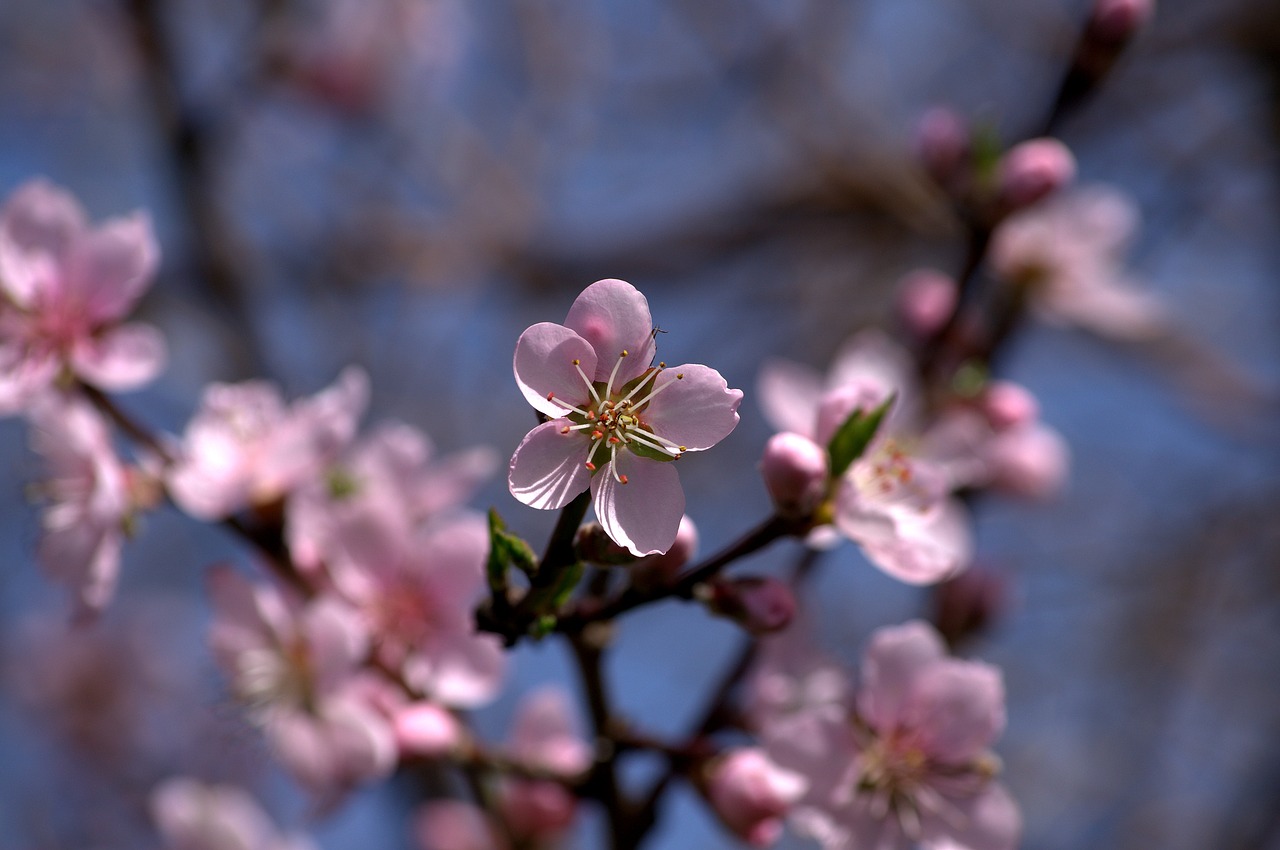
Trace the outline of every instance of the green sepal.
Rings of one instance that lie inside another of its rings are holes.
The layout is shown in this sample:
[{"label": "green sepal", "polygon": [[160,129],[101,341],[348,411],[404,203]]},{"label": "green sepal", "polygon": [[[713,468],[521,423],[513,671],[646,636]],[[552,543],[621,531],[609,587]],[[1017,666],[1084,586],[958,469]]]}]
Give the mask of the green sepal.
[{"label": "green sepal", "polygon": [[490,590],[496,594],[504,594],[507,586],[506,571],[512,565],[531,577],[537,570],[538,561],[533,551],[524,540],[506,530],[505,524],[495,509],[491,508],[488,515],[490,543],[490,547],[487,565],[487,574]]},{"label": "green sepal", "polygon": [[1003,147],[996,127],[991,122],[979,122],[973,128],[970,139],[972,162],[974,170],[982,183],[988,184],[994,181],[997,168],[1003,152]]},{"label": "green sepal", "polygon": [[896,394],[891,394],[881,405],[869,411],[855,410],[837,430],[829,442],[827,449],[830,460],[831,476],[833,480],[841,477],[854,461],[861,457],[876,434],[882,421],[896,399]]}]

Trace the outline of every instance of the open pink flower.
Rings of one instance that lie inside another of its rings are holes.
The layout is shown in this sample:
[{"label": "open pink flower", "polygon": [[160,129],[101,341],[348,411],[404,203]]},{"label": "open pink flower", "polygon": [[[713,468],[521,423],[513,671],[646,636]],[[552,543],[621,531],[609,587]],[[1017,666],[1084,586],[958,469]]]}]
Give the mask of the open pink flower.
[{"label": "open pink flower", "polygon": [[71,195],[43,180],[34,180],[15,190],[0,211],[0,415],[16,412],[66,370],[87,383],[114,391],[133,390],[154,378],[164,366],[166,351],[160,332],[147,324],[121,323],[151,282],[159,257],[149,218],[141,211],[91,228],[83,209]]},{"label": "open pink flower", "polygon": [[303,836],[281,834],[268,816],[248,792],[236,786],[207,784],[188,777],[173,777],[153,789],[150,800],[152,817],[161,835],[166,850],[313,850],[315,845]]},{"label": "open pink flower", "polygon": [[563,325],[541,322],[524,331],[517,343],[513,364],[517,383],[531,406],[552,419],[529,432],[510,460],[509,484],[512,494],[523,503],[539,509],[558,509],[590,486],[597,517],[609,537],[638,556],[666,551],[674,542],[685,504],[678,476],[670,463],[687,451],[707,450],[729,434],[737,424],[741,390],[729,389],[720,373],[704,365],[650,366],[655,352],[655,333],[646,299],[630,283],[609,279],[593,283],[576,298]]},{"label": "open pink flower", "polygon": [[[554,772],[564,776],[573,776],[586,770],[592,762],[592,750],[579,729],[569,701],[564,693],[554,688],[545,688],[526,697],[519,707],[513,729],[510,754],[525,765]],[[577,797],[556,781],[510,778],[501,785],[498,807],[504,822],[516,839],[538,843],[554,840],[570,826],[577,810]]]},{"label": "open pink flower", "polygon": [[[799,834],[816,839],[824,850],[905,850],[920,845],[931,850],[1011,850],[1017,845],[1021,824],[1016,805],[995,778],[1000,763],[988,750],[1004,727],[1004,692],[999,670],[983,663],[950,659],[938,634],[923,621],[877,630],[864,657],[860,687],[852,704],[827,703],[780,712],[775,704],[755,718],[770,756],[781,765],[810,779],[809,791],[795,809],[790,822]],[[767,655],[761,674],[776,694],[789,671]],[[798,728],[807,728],[813,739],[800,748],[791,740]],[[830,723],[831,709],[847,711],[843,723]],[[801,726],[809,713],[823,711]]]},{"label": "open pink flower", "polygon": [[344,370],[334,385],[314,396],[287,406],[276,387],[264,381],[210,385],[204,392],[199,411],[187,425],[179,457],[169,474],[167,484],[175,502],[186,512],[200,519],[220,519],[247,507],[272,503],[286,496],[299,483],[318,474],[350,443],[368,400],[368,379],[362,371],[354,367]]},{"label": "open pink flower", "polygon": [[763,750],[755,747],[734,749],[724,754],[714,762],[707,780],[707,796],[713,808],[728,828],[753,846],[762,847],[771,845],[781,836],[784,817],[794,803],[804,795],[808,785],[807,780],[799,774],[783,769],[773,762]]}]

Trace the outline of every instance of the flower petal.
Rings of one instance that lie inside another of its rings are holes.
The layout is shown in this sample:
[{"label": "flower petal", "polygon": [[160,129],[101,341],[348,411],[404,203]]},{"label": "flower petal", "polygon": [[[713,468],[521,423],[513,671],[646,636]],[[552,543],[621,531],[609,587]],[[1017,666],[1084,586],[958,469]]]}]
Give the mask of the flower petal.
[{"label": "flower petal", "polygon": [[652,361],[656,347],[653,337],[653,324],[646,297],[630,284],[616,279],[604,279],[591,284],[575,299],[564,324],[590,343],[599,357],[593,380],[607,381],[621,353],[625,349],[629,353],[619,367],[614,383],[615,388],[640,375]]},{"label": "flower petal", "polygon": [[85,213],[74,197],[45,180],[37,179],[24,184],[10,196],[0,216],[0,285],[20,307],[30,307],[38,294],[36,290],[55,283],[57,277],[52,270],[66,260],[76,241],[87,226]]},{"label": "flower petal", "polygon": [[[640,458],[628,452],[619,452],[616,461],[602,469],[591,482],[595,512],[602,526],[611,539],[637,556],[666,552],[674,543],[685,506],[685,498],[673,463]],[[620,483],[613,474],[615,469],[619,476],[624,476],[627,484]]]},{"label": "flower petal", "polygon": [[585,466],[590,438],[577,431],[563,435],[560,430],[570,423],[565,419],[557,419],[538,426],[529,432],[513,454],[509,467],[509,489],[513,496],[524,504],[540,509],[559,509],[588,487],[590,472]]},{"label": "flower petal", "polygon": [[837,498],[835,523],[842,533],[859,545],[869,560],[894,578],[912,584],[930,584],[943,580],[966,567],[972,554],[972,538],[966,510],[955,499],[944,499],[932,510],[921,511],[909,505],[866,505],[849,492],[854,489],[846,479]]},{"label": "flower petal", "polygon": [[916,620],[897,626],[877,629],[864,655],[861,671],[861,685],[857,697],[858,712],[869,725],[883,735],[887,735],[904,722],[917,683],[945,658],[946,650],[941,638],[935,630],[922,621]]},{"label": "flower petal", "polygon": [[139,211],[132,215],[110,220],[89,233],[75,245],[67,272],[68,295],[74,294],[78,301],[83,304],[89,318],[97,322],[115,322],[124,316],[151,282],[159,259],[159,252],[149,216]]},{"label": "flower petal", "polygon": [[167,349],[163,335],[154,327],[138,322],[117,327],[97,337],[83,340],[73,350],[71,357],[73,370],[88,383],[110,391],[124,391],[137,388],[149,382],[161,372],[167,359]]},{"label": "flower petal", "polygon": [[950,850],[1013,850],[1018,846],[1022,826],[1021,817],[1016,804],[1001,784],[992,782],[980,793],[971,797],[945,797],[945,808],[938,812],[922,811],[921,824],[923,842],[926,847]]},{"label": "flower petal", "polygon": [[742,390],[728,388],[726,380],[714,369],[698,363],[664,369],[653,382],[655,396],[642,417],[657,435],[693,451],[709,448],[731,433],[739,421],[737,410],[743,396]]},{"label": "flower petal", "polygon": [[596,371],[597,355],[590,343],[569,328],[544,321],[524,330],[517,342],[513,364],[516,381],[526,399],[536,410],[554,418],[566,414],[566,405],[549,400],[549,396],[557,397],[572,405],[580,405],[590,399],[590,391],[572,361],[579,360],[582,372],[591,377]]},{"label": "flower petal", "polygon": [[786,360],[776,359],[767,361],[763,364],[757,381],[757,391],[765,418],[777,431],[797,433],[812,439],[822,390],[822,380],[816,371],[807,366]]},{"label": "flower petal", "polygon": [[403,668],[406,681],[439,702],[451,707],[474,708],[492,701],[501,688],[507,658],[496,635],[451,633],[439,636],[428,646],[407,656]]},{"label": "flower petal", "polygon": [[963,765],[969,763],[987,749],[1003,730],[1005,722],[1005,697],[1002,677],[998,668],[981,662],[961,661],[942,661],[932,668],[916,682],[911,705],[907,707],[907,722],[918,731],[921,746],[930,757],[941,763]]}]

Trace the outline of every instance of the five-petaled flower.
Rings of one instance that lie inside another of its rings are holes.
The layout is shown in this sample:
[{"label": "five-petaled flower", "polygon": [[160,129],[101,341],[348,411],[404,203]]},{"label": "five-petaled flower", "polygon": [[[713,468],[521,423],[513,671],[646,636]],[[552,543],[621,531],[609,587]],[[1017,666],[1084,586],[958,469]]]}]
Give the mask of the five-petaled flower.
[{"label": "five-petaled flower", "polygon": [[543,322],[528,328],[516,343],[514,373],[522,393],[535,409],[552,419],[531,430],[511,457],[509,489],[519,501],[539,509],[561,508],[590,486],[599,522],[612,539],[638,556],[666,551],[673,544],[684,508],[684,496],[675,470],[669,463],[686,452],[708,449],[729,434],[737,424],[742,391],[730,388],[718,371],[704,365],[652,366],[656,336],[646,298],[629,283],[608,278],[590,285],[576,298],[563,325]]}]

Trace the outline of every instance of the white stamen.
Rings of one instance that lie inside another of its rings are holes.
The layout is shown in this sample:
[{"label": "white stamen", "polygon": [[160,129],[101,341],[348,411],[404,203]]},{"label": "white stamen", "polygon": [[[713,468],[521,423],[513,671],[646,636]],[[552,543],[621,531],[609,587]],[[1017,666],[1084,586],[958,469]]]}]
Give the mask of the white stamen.
[{"label": "white stamen", "polygon": [[628,355],[628,351],[624,349],[620,354],[619,358],[615,364],[606,385],[605,397],[611,397],[613,384],[621,364]]},{"label": "white stamen", "polygon": [[[633,403],[634,407],[638,408],[646,404],[661,391],[672,385],[675,381],[669,381],[658,387],[655,379],[652,391],[642,399]],[[683,380],[683,373],[677,373],[676,380]]]},{"label": "white stamen", "polygon": [[594,387],[592,382],[581,368],[579,359],[576,358],[571,362],[586,385],[591,395],[594,402],[598,406],[601,400]]}]

